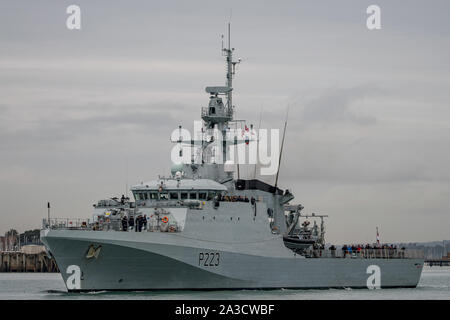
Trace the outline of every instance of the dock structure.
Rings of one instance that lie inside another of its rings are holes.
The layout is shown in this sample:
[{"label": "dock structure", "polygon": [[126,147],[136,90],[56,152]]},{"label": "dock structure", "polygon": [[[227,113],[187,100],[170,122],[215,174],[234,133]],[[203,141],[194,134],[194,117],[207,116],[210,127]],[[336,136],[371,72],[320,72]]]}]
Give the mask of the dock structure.
[{"label": "dock structure", "polygon": [[430,260],[425,260],[425,265],[427,265],[431,267],[434,266],[450,266],[450,260],[444,259],[428,259]]},{"label": "dock structure", "polygon": [[54,259],[47,256],[46,252],[44,251],[36,253],[27,253],[19,251],[12,251],[8,252],[0,252],[0,272],[59,272],[59,270]]},{"label": "dock structure", "polygon": [[445,256],[444,256],[440,259],[427,259],[425,260],[425,264],[431,267],[434,266],[450,266],[450,253],[449,253]]}]

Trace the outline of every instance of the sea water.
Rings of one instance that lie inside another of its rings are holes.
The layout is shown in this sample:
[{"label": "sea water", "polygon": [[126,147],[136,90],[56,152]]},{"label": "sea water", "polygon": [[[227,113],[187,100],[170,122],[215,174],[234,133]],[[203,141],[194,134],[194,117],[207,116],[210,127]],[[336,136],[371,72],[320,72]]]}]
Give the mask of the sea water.
[{"label": "sea water", "polygon": [[0,273],[0,299],[6,300],[13,299],[122,299],[161,299],[165,300],[174,299],[199,299],[203,300],[220,299],[260,299],[279,300],[338,299],[347,299],[351,300],[364,299],[450,299],[450,267],[434,267],[424,267],[421,278],[417,288],[405,288],[370,290],[364,289],[293,290],[289,289],[269,290],[237,290],[215,291],[169,291],[157,290],[145,292],[109,292],[105,291],[88,293],[67,293],[61,274],[51,273]]}]

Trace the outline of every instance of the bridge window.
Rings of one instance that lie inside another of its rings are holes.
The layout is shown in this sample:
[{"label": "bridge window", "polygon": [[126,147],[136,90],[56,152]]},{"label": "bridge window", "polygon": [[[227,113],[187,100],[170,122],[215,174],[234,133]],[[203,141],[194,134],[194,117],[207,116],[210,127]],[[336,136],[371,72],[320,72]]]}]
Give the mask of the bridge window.
[{"label": "bridge window", "polygon": [[181,192],[181,200],[184,200],[188,198],[188,193],[186,192]]},{"label": "bridge window", "polygon": [[199,200],[206,200],[207,193],[205,192],[199,192]]},{"label": "bridge window", "polygon": [[160,200],[168,200],[169,198],[169,197],[168,193],[160,193]]},{"label": "bridge window", "polygon": [[138,200],[145,200],[145,196],[143,196],[147,194],[140,192],[136,192],[135,195],[135,199]]},{"label": "bridge window", "polygon": [[210,114],[215,114],[216,112],[215,107],[210,107]]},{"label": "bridge window", "polygon": [[189,195],[189,199],[197,199],[197,193],[195,192],[191,192]]},{"label": "bridge window", "polygon": [[209,201],[213,199],[215,197],[216,193],[214,192],[208,192],[207,200]]},{"label": "bridge window", "polygon": [[157,200],[158,196],[159,195],[155,192],[151,192],[150,195],[150,199],[153,200]]},{"label": "bridge window", "polygon": [[143,193],[142,195],[144,199],[142,200],[148,200],[149,196],[148,198],[148,193]]},{"label": "bridge window", "polygon": [[170,192],[170,199],[173,200],[180,198],[178,197],[178,193],[176,192]]}]

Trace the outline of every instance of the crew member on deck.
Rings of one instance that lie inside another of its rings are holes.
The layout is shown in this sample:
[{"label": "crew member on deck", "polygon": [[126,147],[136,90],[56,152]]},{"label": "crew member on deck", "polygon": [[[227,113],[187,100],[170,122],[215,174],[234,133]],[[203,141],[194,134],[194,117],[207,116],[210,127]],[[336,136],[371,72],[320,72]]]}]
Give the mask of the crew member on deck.
[{"label": "crew member on deck", "polygon": [[143,222],[143,218],[140,214],[137,219],[137,231],[140,232],[142,231]]},{"label": "crew member on deck", "polygon": [[147,218],[146,213],[143,218],[143,226],[144,230],[147,230],[147,221],[148,223]]},{"label": "crew member on deck", "polygon": [[133,216],[130,215],[129,219],[128,220],[129,229],[132,230],[134,226],[135,225]]},{"label": "crew member on deck", "polygon": [[122,229],[123,231],[127,231],[127,226],[128,228],[127,223],[128,225],[127,221],[127,217],[124,215],[121,221],[122,223]]}]

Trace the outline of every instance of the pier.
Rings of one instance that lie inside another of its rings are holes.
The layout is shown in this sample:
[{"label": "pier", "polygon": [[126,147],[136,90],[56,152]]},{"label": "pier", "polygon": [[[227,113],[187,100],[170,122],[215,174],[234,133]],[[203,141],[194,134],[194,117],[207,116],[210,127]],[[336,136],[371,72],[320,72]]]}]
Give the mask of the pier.
[{"label": "pier", "polygon": [[436,266],[450,266],[450,260],[444,260],[435,259],[431,260],[425,260],[425,264],[431,267]]},{"label": "pier", "polygon": [[48,256],[44,246],[40,240],[40,229],[28,230],[20,234],[16,229],[10,229],[4,236],[0,236],[0,272],[59,272],[59,270],[54,259]]},{"label": "pier", "polygon": [[425,260],[425,264],[431,267],[436,266],[450,266],[450,253],[449,253],[445,256],[444,256],[440,259],[427,259]]},{"label": "pier", "polygon": [[60,272],[56,264],[55,260],[48,257],[45,251],[43,251],[36,253],[27,253],[19,251],[12,251],[8,252],[0,252],[0,272]]}]

